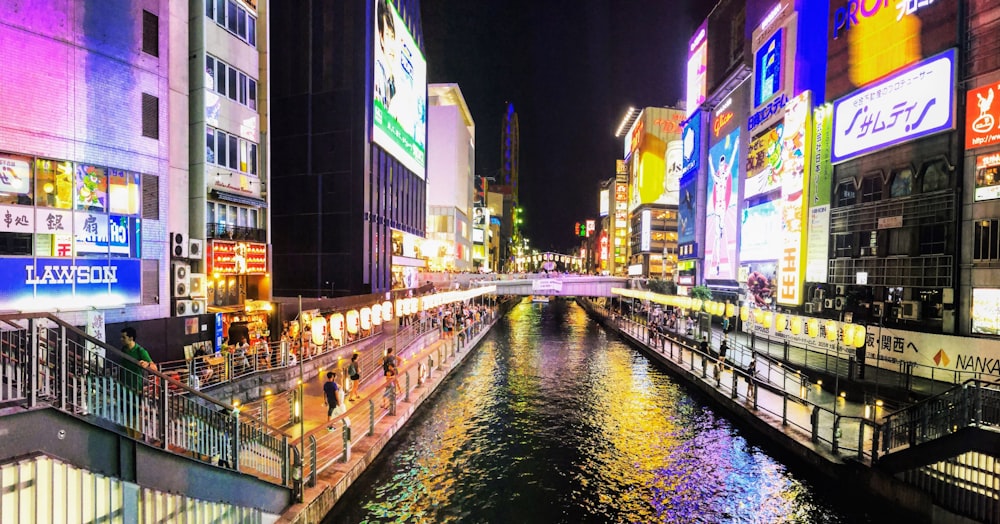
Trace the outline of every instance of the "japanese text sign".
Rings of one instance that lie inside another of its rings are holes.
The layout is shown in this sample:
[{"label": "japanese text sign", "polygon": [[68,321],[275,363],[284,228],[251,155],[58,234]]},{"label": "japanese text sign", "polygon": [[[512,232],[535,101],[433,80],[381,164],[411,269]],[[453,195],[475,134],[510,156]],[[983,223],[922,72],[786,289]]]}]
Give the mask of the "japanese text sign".
[{"label": "japanese text sign", "polygon": [[956,51],[951,49],[939,55],[913,65],[835,102],[834,108],[831,162],[837,163],[907,141],[954,128],[954,84]]}]

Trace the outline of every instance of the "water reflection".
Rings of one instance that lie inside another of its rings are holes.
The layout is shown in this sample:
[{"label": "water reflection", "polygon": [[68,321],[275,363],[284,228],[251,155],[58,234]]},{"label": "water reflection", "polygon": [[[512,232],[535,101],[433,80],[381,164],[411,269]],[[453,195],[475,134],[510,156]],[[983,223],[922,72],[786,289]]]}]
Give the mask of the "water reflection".
[{"label": "water reflection", "polygon": [[520,304],[503,320],[449,382],[385,451],[327,518],[327,522],[761,522],[867,522],[864,512],[837,508],[817,495],[817,490],[742,437],[727,421],[717,416],[646,359],[592,322],[580,307],[570,302],[554,301],[546,305]]}]

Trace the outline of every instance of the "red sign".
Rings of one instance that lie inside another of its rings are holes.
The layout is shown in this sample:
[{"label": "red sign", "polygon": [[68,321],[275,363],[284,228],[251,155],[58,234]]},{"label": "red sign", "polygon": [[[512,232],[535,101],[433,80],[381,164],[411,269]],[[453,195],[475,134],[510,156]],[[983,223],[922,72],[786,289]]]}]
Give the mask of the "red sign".
[{"label": "red sign", "polygon": [[267,273],[267,244],[248,242],[236,242],[215,240],[210,243],[208,251],[209,273],[214,274],[262,274]]},{"label": "red sign", "polygon": [[978,148],[1000,143],[1000,84],[992,84],[980,88],[968,91],[967,95],[966,124],[966,149]]},{"label": "red sign", "polygon": [[734,116],[731,111],[728,111],[715,118],[713,122],[713,133],[716,138],[718,138],[721,130],[732,120]]}]

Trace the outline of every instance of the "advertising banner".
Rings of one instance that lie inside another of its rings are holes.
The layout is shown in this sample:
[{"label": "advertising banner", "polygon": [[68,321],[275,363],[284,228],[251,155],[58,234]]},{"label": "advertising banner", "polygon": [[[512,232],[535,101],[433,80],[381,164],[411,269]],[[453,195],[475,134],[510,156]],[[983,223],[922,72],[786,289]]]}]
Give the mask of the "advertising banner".
[{"label": "advertising banner", "polygon": [[74,308],[112,307],[141,302],[141,265],[138,259],[99,259],[19,258],[5,257],[0,259],[0,272],[7,277],[0,279],[0,308],[12,310],[39,310],[55,308],[70,310]]},{"label": "advertising banner", "polygon": [[806,268],[806,282],[827,283],[830,216],[830,200],[832,188],[832,167],[829,161],[831,146],[832,115],[831,106],[820,106],[814,110],[811,162],[811,171],[809,175],[809,199]]},{"label": "advertising banner", "polygon": [[708,52],[707,19],[696,31],[689,43],[689,50],[687,64],[686,87],[686,109],[687,115],[693,114],[705,100],[707,93],[707,62]]},{"label": "advertising banner", "polygon": [[904,142],[954,128],[954,112],[955,50],[951,49],[942,54],[904,69],[848,96],[834,102],[833,115],[832,160],[834,164]]},{"label": "advertising banner", "polygon": [[997,121],[1000,117],[1000,104],[995,100],[1000,94],[1000,83],[992,83],[983,87],[968,91],[966,98],[966,149],[989,146],[1000,143],[1000,126]]},{"label": "advertising banner", "polygon": [[748,199],[754,196],[767,193],[781,188],[782,163],[784,156],[782,147],[784,130],[784,122],[783,119],[752,139],[748,146],[746,169],[746,179],[743,198]]},{"label": "advertising banner", "polygon": [[774,201],[769,201],[744,209],[742,213],[742,229],[740,251],[740,258],[741,262],[752,261],[776,261],[781,255],[781,244],[775,241],[775,232],[781,230],[781,217],[779,205]]},{"label": "advertising banner", "polygon": [[9,193],[23,195],[27,195],[30,191],[30,184],[32,175],[31,171],[29,158],[12,155],[0,154],[0,193]]},{"label": "advertising banner", "polygon": [[31,206],[0,205],[0,232],[11,233],[35,233],[35,208]]},{"label": "advertising banner", "polygon": [[737,222],[738,176],[737,160],[740,156],[740,133],[738,128],[709,150],[709,176],[706,189],[707,196],[705,242],[704,250],[706,265],[705,278],[709,280],[735,280]]},{"label": "advertising banner", "polygon": [[426,91],[426,61],[403,20],[391,2],[384,0],[375,0],[375,9],[373,83],[373,141],[402,163],[408,169],[423,179],[425,172],[427,108]]},{"label": "advertising banner", "polygon": [[641,213],[640,234],[640,252],[650,252],[651,234],[651,210],[646,209]]},{"label": "advertising banner", "polygon": [[804,257],[806,237],[806,213],[808,198],[808,175],[806,157],[810,150],[808,142],[811,120],[811,97],[808,91],[793,98],[786,107],[785,130],[783,141],[783,169],[781,197],[782,203],[781,215],[783,248],[778,269],[778,284],[777,303],[785,305],[798,305],[802,303],[804,276]]},{"label": "advertising banner", "polygon": [[267,245],[262,243],[246,242],[238,242],[213,240],[209,245],[207,252],[207,259],[209,263],[208,273],[231,274],[262,274],[267,273]]},{"label": "advertising banner", "polygon": [[682,172],[687,173],[699,167],[701,152],[701,126],[702,114],[700,111],[693,114],[684,124],[682,132]]},{"label": "advertising banner", "polygon": [[75,181],[76,209],[86,210],[90,209],[103,211],[107,210],[108,199],[108,182],[105,168],[82,164],[76,164]]},{"label": "advertising banner", "polygon": [[629,202],[629,212],[643,204],[654,204],[677,205],[679,200],[679,184],[683,161],[681,139],[681,126],[684,120],[684,115],[681,111],[667,108],[648,108],[643,111],[632,131],[633,150],[630,159],[632,189]]},{"label": "advertising banner", "polygon": [[687,244],[695,241],[697,198],[697,182],[698,180],[697,171],[691,171],[682,177],[680,189],[681,196],[678,211],[678,244]]},{"label": "advertising banner", "polygon": [[1000,335],[1000,289],[990,288],[974,288],[972,292],[972,332],[977,334],[994,335]]},{"label": "advertising banner", "polygon": [[754,108],[759,107],[769,101],[782,90],[782,75],[783,71],[782,62],[782,40],[785,32],[779,28],[754,54],[754,76],[755,80],[754,97]]},{"label": "advertising banner", "polygon": [[599,216],[604,217],[609,215],[610,207],[610,189],[602,189],[599,194]]},{"label": "advertising banner", "polygon": [[1000,198],[1000,153],[995,153],[991,154],[977,156],[974,198],[975,201],[980,201],[996,199]]},{"label": "advertising banner", "polygon": [[751,110],[747,122],[746,130],[753,133],[759,127],[769,126],[782,117],[784,107],[792,97],[796,71],[796,45],[799,15],[795,9],[795,2],[788,0],[782,0],[775,3],[773,8],[753,31],[752,44],[753,74],[751,75],[753,86],[751,100]]}]

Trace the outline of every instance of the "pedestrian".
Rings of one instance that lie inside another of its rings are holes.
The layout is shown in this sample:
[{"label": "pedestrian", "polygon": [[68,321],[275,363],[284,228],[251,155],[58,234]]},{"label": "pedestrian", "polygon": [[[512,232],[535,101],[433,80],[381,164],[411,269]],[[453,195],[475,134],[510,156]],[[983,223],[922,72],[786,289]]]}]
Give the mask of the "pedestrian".
[{"label": "pedestrian", "polygon": [[708,336],[704,335],[700,343],[699,344],[699,348],[700,352],[704,355],[709,355],[709,347]]},{"label": "pedestrian", "polygon": [[142,375],[142,369],[149,369],[156,370],[156,367],[151,358],[147,350],[136,342],[137,333],[134,327],[128,326],[121,330],[122,352],[135,360],[124,360],[121,367],[128,372],[123,378],[124,384],[134,391],[140,391],[143,382]]},{"label": "pedestrian", "polygon": [[328,408],[328,423],[327,427],[328,431],[333,431],[334,428],[331,420],[339,404],[338,398],[339,388],[335,381],[336,373],[331,371],[326,374],[327,381],[324,383],[323,388],[325,399],[325,404]]},{"label": "pedestrian", "polygon": [[358,360],[359,354],[355,352],[352,356],[351,361],[348,367],[347,372],[351,382],[350,384],[348,400],[350,401],[354,401],[358,400],[358,396],[359,382],[361,377],[360,374],[360,364]]},{"label": "pedestrian", "polygon": [[723,339],[719,347],[719,359],[720,363],[724,363],[726,358],[726,354],[728,349],[728,343],[726,339]]},{"label": "pedestrian", "polygon": [[398,372],[398,358],[393,353],[393,348],[389,348],[386,355],[383,360],[383,370],[388,382],[389,382],[394,386],[395,390],[399,390],[398,378],[397,380]]}]

